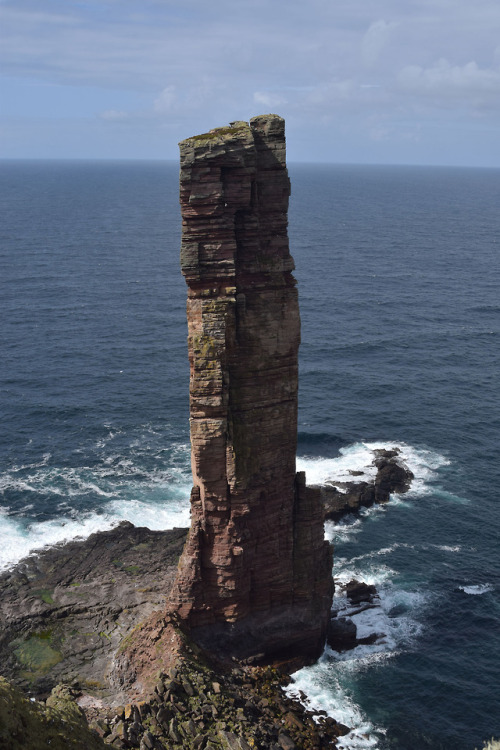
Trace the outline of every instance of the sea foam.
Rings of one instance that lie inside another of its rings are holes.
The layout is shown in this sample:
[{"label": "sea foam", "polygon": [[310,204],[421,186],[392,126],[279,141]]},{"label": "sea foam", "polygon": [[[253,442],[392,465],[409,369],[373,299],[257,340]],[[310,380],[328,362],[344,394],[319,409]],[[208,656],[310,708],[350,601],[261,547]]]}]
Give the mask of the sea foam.
[{"label": "sea foam", "polygon": [[69,515],[40,522],[27,522],[27,519],[19,516],[9,517],[4,513],[0,515],[0,570],[8,569],[32,552],[64,542],[76,539],[84,539],[96,532],[109,530],[122,521],[127,520],[138,526],[145,526],[154,530],[163,530],[178,527],[188,527],[190,522],[189,511],[189,503],[186,495],[186,500],[172,501],[167,505],[153,505],[140,500],[112,501],[104,507],[103,512]]},{"label": "sea foam", "polygon": [[297,458],[297,467],[299,471],[305,471],[307,484],[324,484],[328,482],[340,482],[369,481],[375,478],[377,470],[373,462],[376,457],[375,451],[397,449],[399,453],[399,459],[415,474],[410,489],[412,494],[426,494],[429,490],[429,485],[436,477],[436,471],[440,468],[449,464],[449,459],[439,453],[423,448],[416,448],[402,442],[394,442],[380,441],[378,442],[358,442],[340,449],[340,455],[334,458],[302,456]]},{"label": "sea foam", "polygon": [[[372,725],[360,707],[353,699],[350,687],[350,675],[353,665],[355,672],[360,664],[360,659],[350,663],[337,664],[332,661],[331,654],[327,648],[317,664],[304,668],[293,674],[293,682],[285,689],[288,694],[297,698],[301,698],[300,692],[308,697],[304,702],[311,711],[324,711],[336,720],[350,728],[350,733],[338,739],[338,747],[355,750],[374,750],[378,745],[378,739],[377,734],[381,731]],[[373,663],[374,658],[369,657]]]},{"label": "sea foam", "polygon": [[469,595],[481,595],[493,591],[494,588],[492,584],[487,583],[485,584],[480,584],[459,586],[460,590]]}]

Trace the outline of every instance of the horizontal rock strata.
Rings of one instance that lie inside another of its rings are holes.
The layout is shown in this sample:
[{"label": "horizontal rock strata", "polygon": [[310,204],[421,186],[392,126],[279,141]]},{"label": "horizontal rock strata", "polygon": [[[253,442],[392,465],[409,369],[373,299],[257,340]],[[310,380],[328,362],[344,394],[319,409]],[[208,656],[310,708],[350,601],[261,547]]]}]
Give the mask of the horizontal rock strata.
[{"label": "horizontal rock strata", "polygon": [[272,114],[233,124],[181,142],[180,196],[183,227],[181,265],[188,287],[187,305],[193,486],[191,499],[192,525],[171,599],[172,609],[197,641],[217,652],[263,662],[295,655],[307,661],[319,656],[324,642],[332,594],[331,552],[324,538],[320,492],[306,489],[304,476],[295,474],[297,419],[298,355],[300,328],[297,292],[292,272],[294,265],[288,249],[287,212],[290,187],[285,160],[284,120]]}]

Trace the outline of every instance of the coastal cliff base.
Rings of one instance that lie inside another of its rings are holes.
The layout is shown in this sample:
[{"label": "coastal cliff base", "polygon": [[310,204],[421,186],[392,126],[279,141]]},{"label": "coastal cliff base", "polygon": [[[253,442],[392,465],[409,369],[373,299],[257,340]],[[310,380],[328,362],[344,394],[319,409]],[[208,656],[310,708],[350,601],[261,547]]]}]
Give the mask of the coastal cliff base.
[{"label": "coastal cliff base", "polygon": [[[286,696],[282,688],[291,678],[275,667],[260,667],[217,661],[191,641],[178,627],[174,619],[164,615],[187,530],[153,531],[124,522],[114,529],[34,554],[0,577],[0,651],[4,675],[25,692],[3,680],[0,685],[0,708],[10,720],[1,723],[0,746],[15,750],[38,747],[37,743],[50,739],[50,747],[106,747],[151,749],[172,748],[227,750],[256,749],[293,750],[335,747],[336,738],[349,731],[330,717],[311,713],[299,702]],[[49,707],[56,702],[62,707],[59,714]]]},{"label": "coastal cliff base", "polygon": [[[55,702],[72,716],[75,723],[90,722],[96,747],[140,748],[146,750],[181,747],[244,750],[249,747],[282,750],[335,747],[335,739],[348,730],[325,715],[311,713],[302,704],[287,697],[281,687],[289,681],[290,662],[267,667],[217,660],[197,646],[180,630],[174,616],[164,615],[188,530],[153,531],[123,522],[117,528],[33,554],[0,577],[0,655],[3,675],[27,694],[1,681],[0,708],[10,719],[2,722],[1,745],[13,750],[38,747],[32,737],[50,737],[52,747],[80,747],[67,739],[78,735],[85,740],[87,729],[74,730],[72,723],[45,709]],[[329,644],[337,650],[356,647],[361,641],[340,611],[333,616],[328,633]],[[376,604],[376,591],[353,581],[345,589],[352,609],[363,610]],[[45,735],[48,718],[62,733]],[[346,502],[343,514],[357,512],[361,506]],[[401,479],[392,483],[388,492],[402,491]],[[373,482],[374,486],[385,466],[382,461]],[[406,487],[411,482],[411,472],[406,467]],[[48,698],[55,687],[55,698]]]}]

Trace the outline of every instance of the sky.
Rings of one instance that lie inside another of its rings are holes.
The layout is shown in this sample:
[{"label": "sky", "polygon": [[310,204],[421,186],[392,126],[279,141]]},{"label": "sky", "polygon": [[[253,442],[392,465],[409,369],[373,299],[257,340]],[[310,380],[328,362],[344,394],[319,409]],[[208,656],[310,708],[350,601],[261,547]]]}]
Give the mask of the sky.
[{"label": "sky", "polygon": [[402,164],[500,167],[500,0],[279,0],[20,0],[0,0],[0,158],[178,159],[178,141],[234,120],[248,120],[255,115],[274,112],[286,119],[288,160],[305,162]]}]

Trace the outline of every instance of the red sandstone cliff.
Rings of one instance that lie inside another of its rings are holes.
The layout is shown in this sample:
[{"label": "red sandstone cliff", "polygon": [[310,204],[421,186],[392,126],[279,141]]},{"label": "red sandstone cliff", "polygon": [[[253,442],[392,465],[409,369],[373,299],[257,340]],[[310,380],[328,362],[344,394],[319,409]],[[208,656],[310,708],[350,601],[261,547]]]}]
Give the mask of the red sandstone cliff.
[{"label": "red sandstone cliff", "polygon": [[284,121],[276,115],[264,115],[181,142],[180,196],[183,225],[181,263],[188,287],[187,303],[193,486],[191,501],[191,527],[171,597],[172,608],[196,641],[223,655],[268,661],[294,656],[307,662],[319,656],[324,642],[332,598],[331,549],[324,540],[322,507],[318,492],[306,488],[304,475],[296,475],[295,463],[297,424],[298,356],[300,325],[297,293],[287,235],[287,211],[290,188],[285,159]]}]

